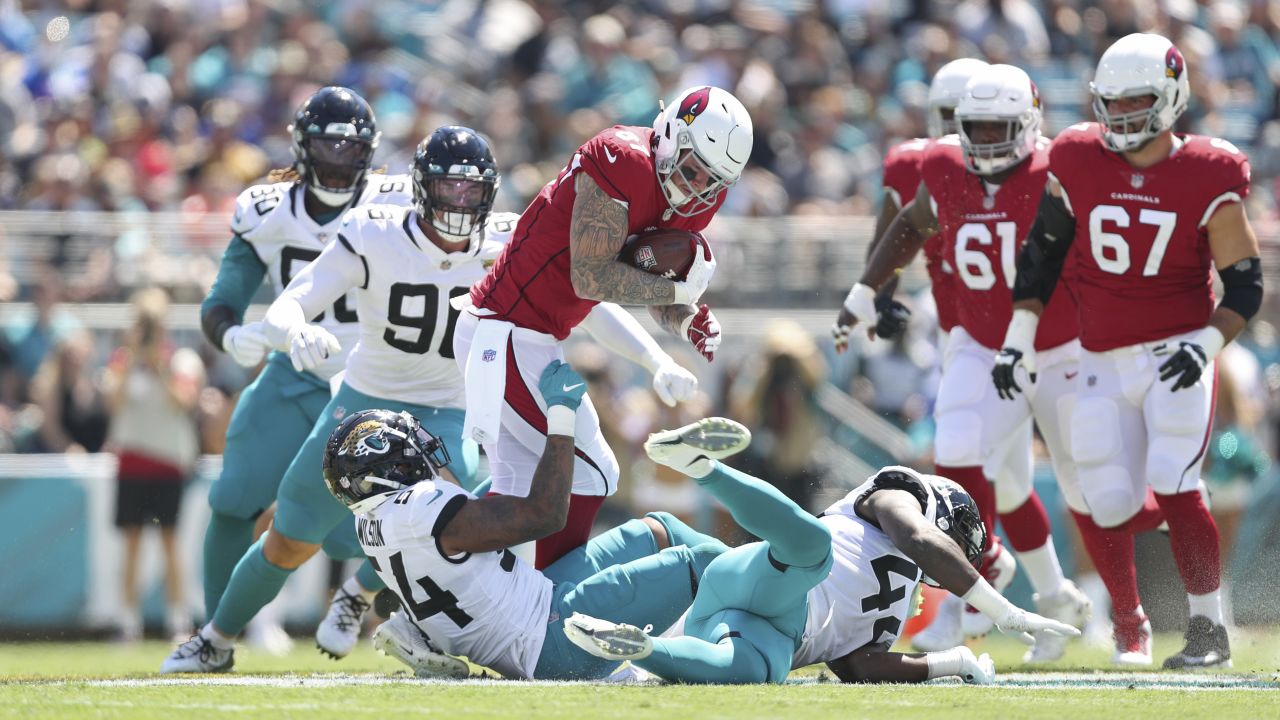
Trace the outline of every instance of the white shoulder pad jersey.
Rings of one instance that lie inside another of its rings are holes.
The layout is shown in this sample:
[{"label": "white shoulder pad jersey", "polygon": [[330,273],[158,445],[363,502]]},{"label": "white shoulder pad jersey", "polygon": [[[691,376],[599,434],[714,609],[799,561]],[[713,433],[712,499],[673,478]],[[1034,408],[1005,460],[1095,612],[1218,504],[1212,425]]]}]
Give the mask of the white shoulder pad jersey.
[{"label": "white shoulder pad jersey", "polygon": [[908,482],[918,483],[925,501],[924,515],[931,524],[936,518],[937,501],[922,474],[902,467],[888,467],[828,508],[819,518],[832,533],[834,561],[830,575],[808,594],[808,616],[802,641],[793,659],[794,668],[833,661],[867,645],[892,645],[912,611],[911,600],[922,573],[917,565],[898,549],[879,527],[855,514],[855,503],[875,487],[877,479],[887,472],[898,472]]},{"label": "white shoulder pad jersey", "polygon": [[508,551],[448,557],[440,550],[437,538],[463,505],[476,499],[456,485],[446,482],[425,481],[401,492],[355,520],[358,538],[375,571],[400,598],[413,620],[444,652],[465,657],[510,679],[531,679],[545,639],[554,586],[544,575]]},{"label": "white shoulder pad jersey", "polygon": [[348,359],[345,382],[366,395],[439,408],[465,408],[464,382],[453,355],[453,333],[460,312],[449,304],[454,297],[468,294],[472,284],[480,280],[512,235],[518,216],[512,213],[491,213],[484,230],[465,251],[446,253],[427,238],[417,224],[417,214],[409,207],[370,205],[348,211],[337,234],[340,243],[364,262],[365,282],[355,290],[360,329],[359,340]]},{"label": "white shoulder pad jersey", "polygon": [[[318,224],[303,210],[304,192],[302,185],[290,182],[250,186],[238,196],[231,226],[232,232],[246,241],[267,268],[267,276],[272,284],[273,298],[278,296],[300,270],[319,256],[324,247],[336,237],[341,215],[325,225]],[[344,368],[347,352],[359,337],[354,300],[345,295],[312,322],[327,328],[339,341],[343,349],[311,372],[327,380]],[[375,203],[406,205],[412,204],[412,188],[409,175],[370,175],[356,205]]]}]

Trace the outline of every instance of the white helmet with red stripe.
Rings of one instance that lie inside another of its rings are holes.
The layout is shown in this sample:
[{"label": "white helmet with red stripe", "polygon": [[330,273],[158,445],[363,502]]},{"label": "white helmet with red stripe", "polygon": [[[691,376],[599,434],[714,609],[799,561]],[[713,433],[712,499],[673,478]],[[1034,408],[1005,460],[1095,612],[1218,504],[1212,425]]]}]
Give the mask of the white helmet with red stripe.
[{"label": "white helmet with red stripe", "polygon": [[[1134,33],[1121,38],[1106,50],[1099,61],[1090,89],[1093,95],[1093,108],[1098,121],[1102,125],[1107,146],[1114,151],[1136,150],[1161,133],[1172,128],[1187,107],[1190,97],[1188,74],[1182,54],[1170,40],[1159,35],[1147,33]],[[1151,107],[1122,114],[1111,114],[1107,108],[1107,100],[1154,94],[1155,100]]]},{"label": "white helmet with red stripe", "polygon": [[[1014,166],[1032,154],[1041,135],[1042,113],[1038,90],[1025,71],[1012,65],[998,64],[989,66],[971,78],[957,107],[955,115],[967,168],[972,172],[984,176],[998,173]],[[974,131],[978,122],[1004,123],[1003,137],[999,140],[978,142]]]}]

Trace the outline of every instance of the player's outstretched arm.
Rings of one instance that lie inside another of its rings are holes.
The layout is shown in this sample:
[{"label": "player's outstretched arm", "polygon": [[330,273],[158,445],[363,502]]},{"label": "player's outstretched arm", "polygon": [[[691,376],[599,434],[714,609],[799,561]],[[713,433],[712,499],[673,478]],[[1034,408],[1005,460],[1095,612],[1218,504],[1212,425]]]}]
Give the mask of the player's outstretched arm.
[{"label": "player's outstretched arm", "polygon": [[547,405],[547,441],[533,477],[528,497],[492,495],[466,502],[437,539],[443,552],[449,555],[495,551],[537,540],[560,530],[567,520],[573,473],[576,412],[586,392],[586,381],[566,363],[553,360],[541,374],[539,388]]},{"label": "player's outstretched arm", "polygon": [[697,378],[689,371],[680,365],[658,345],[654,339],[629,312],[615,304],[606,302],[596,305],[581,324],[600,345],[643,367],[652,374],[654,391],[665,404],[674,407],[677,403],[687,401],[695,395],[698,385]]},{"label": "player's outstretched arm", "polygon": [[236,234],[229,244],[220,263],[218,273],[210,292],[201,304],[201,329],[211,344],[229,354],[238,364],[248,367],[256,366],[270,347],[258,323],[243,324],[244,313],[266,274],[266,267],[248,242]]},{"label": "player's outstretched arm", "polygon": [[946,651],[926,653],[905,653],[889,652],[882,646],[864,647],[836,660],[827,663],[828,668],[844,683],[918,683],[937,678],[956,676],[971,684],[990,684],[995,678],[994,664],[988,654],[977,656],[964,645]]},{"label": "player's outstretched arm", "polygon": [[837,351],[842,352],[847,349],[849,333],[859,322],[867,326],[868,339],[873,337],[877,318],[876,295],[919,252],[926,239],[938,231],[937,220],[926,185],[922,182],[919,186],[916,197],[899,211],[871,252],[861,279],[852,288],[845,300],[832,331]]},{"label": "player's outstretched arm", "polygon": [[322,327],[310,323],[309,319],[317,316],[350,289],[366,283],[365,264],[345,243],[335,242],[327,246],[317,258],[298,273],[268,309],[263,321],[263,330],[267,338],[275,348],[289,353],[295,369],[299,371],[311,370],[332,354],[341,350],[340,344],[332,334]]},{"label": "player's outstretched arm", "polygon": [[616,259],[627,237],[629,226],[627,207],[604,192],[586,173],[582,172],[575,176],[576,195],[569,232],[570,256],[570,277],[575,293],[585,299],[635,305],[664,305],[693,303],[701,295],[710,279],[709,273],[697,272],[700,260],[696,260],[687,281],[675,282],[633,267]]}]

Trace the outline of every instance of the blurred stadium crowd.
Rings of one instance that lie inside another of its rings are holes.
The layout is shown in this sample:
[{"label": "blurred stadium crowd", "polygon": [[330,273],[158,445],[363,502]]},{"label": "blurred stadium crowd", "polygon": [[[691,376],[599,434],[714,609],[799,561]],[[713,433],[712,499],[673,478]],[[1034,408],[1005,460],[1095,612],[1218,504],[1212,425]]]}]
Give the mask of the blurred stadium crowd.
[{"label": "blurred stadium crowd", "polygon": [[[948,59],[971,55],[1024,66],[1043,91],[1048,134],[1091,116],[1087,86],[1098,53],[1119,37],[1138,30],[1164,33],[1186,54],[1194,94],[1182,129],[1225,137],[1249,153],[1255,175],[1249,213],[1265,244],[1280,236],[1274,186],[1280,171],[1280,0],[639,0],[625,4],[584,0],[346,0],[0,0],[0,210],[178,213],[218,229],[177,248],[166,267],[189,273],[185,252],[216,260],[236,193],[291,161],[287,126],[298,103],[321,84],[356,87],[374,106],[383,136],[374,163],[399,173],[419,140],[442,123],[466,124],[486,134],[505,173],[497,207],[518,211],[579,144],[612,123],[650,125],[660,100],[701,82],[729,88],[748,106],[757,130],[752,163],[721,214],[744,217],[872,215],[879,196],[879,167],[886,147],[924,134],[928,79]],[[96,248],[62,237],[37,271],[15,271],[0,251],[0,301],[27,300],[29,311],[8,315],[0,339],[0,451],[96,451],[107,437],[113,374],[127,366],[138,332],[89,339],[62,302],[123,302],[131,295],[138,238],[126,232]],[[909,431],[922,455],[927,449],[936,350],[926,323],[898,342],[851,361],[835,361],[823,340],[781,324],[714,381],[705,407],[751,420],[760,432],[762,458],[805,499],[821,470],[811,467],[818,387],[828,380]],[[1280,348],[1266,316],[1223,362],[1235,388],[1220,395],[1216,471],[1235,479],[1263,475],[1274,440],[1269,398],[1280,390]],[[623,456],[669,413],[588,348],[578,361],[616,416],[602,418],[613,447]],[[172,344],[198,348],[205,370],[184,357],[183,375],[200,375],[205,386],[193,411],[203,453],[219,453],[233,397],[248,379],[196,334],[186,330]],[[191,286],[151,274],[180,301],[195,302],[211,281],[216,262],[207,262]],[[0,226],[0,249],[20,243],[19,230]]]}]

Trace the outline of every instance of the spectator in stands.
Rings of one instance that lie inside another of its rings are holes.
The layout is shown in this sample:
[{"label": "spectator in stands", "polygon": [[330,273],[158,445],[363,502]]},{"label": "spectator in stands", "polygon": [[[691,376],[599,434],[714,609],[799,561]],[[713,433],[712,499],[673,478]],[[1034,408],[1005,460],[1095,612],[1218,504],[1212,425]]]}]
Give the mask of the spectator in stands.
[{"label": "spectator in stands", "polygon": [[61,276],[53,268],[45,267],[36,272],[38,279],[31,289],[33,305],[32,310],[10,321],[4,329],[10,361],[21,383],[16,398],[6,399],[10,403],[26,401],[27,385],[55,345],[81,326],[80,322],[61,305],[64,288]]},{"label": "spectator in stands", "polygon": [[86,331],[77,331],[61,341],[41,365],[32,382],[31,392],[32,400],[41,410],[42,419],[34,452],[59,453],[97,453],[105,443],[109,421],[106,398],[100,383],[100,373],[91,363],[93,356],[92,338]]},{"label": "spectator in stands", "polygon": [[119,628],[119,639],[130,641],[140,639],[143,627],[138,584],[138,560],[143,527],[159,527],[165,565],[167,609],[165,628],[170,636],[186,637],[192,626],[182,596],[182,570],[174,533],[184,483],[192,471],[198,455],[198,438],[193,414],[204,379],[204,368],[197,353],[189,348],[173,349],[167,331],[168,297],[162,289],[150,288],[138,291],[133,298],[134,322],[108,368],[108,386],[112,416],[109,439],[118,457],[116,523],[123,533],[125,552],[122,576],[124,609]]}]

